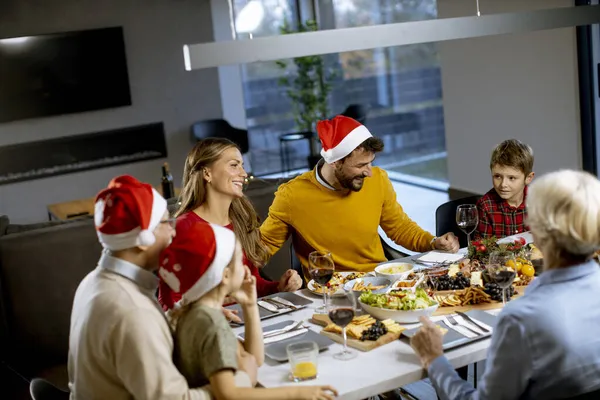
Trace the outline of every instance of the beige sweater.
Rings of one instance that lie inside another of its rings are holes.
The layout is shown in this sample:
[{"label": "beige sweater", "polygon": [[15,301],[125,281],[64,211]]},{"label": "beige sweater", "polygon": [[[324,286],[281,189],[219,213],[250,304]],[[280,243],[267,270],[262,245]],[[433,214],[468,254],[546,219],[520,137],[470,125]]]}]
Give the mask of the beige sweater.
[{"label": "beige sweater", "polygon": [[[85,277],[76,291],[71,319],[68,365],[71,399],[100,399],[105,400],[134,399],[211,399],[207,389],[190,389],[185,379],[176,368],[172,360],[173,348],[172,334],[161,308],[155,299],[156,277],[151,273],[123,260],[103,255],[97,268]],[[248,375],[243,374],[236,378],[250,386]]]}]

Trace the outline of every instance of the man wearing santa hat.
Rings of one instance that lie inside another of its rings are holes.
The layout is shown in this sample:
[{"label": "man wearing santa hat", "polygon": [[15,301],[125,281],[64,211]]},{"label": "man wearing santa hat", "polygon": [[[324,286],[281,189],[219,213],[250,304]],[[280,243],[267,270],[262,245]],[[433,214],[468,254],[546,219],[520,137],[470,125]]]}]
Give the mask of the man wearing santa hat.
[{"label": "man wearing santa hat", "polygon": [[[175,234],[172,220],[168,219],[167,202],[150,185],[141,183],[131,176],[120,176],[110,182],[107,189],[100,192],[96,198],[94,219],[99,240],[104,250],[96,269],[89,273],[80,284],[75,295],[71,319],[68,362],[69,382],[72,399],[119,399],[123,398],[156,399],[211,399],[208,388],[191,389],[172,361],[173,341],[171,330],[155,297],[158,279],[153,273],[158,267],[160,254],[169,244]],[[248,387],[251,383],[247,374],[241,372],[235,377]]]},{"label": "man wearing santa hat", "polygon": [[261,235],[271,254],[277,252],[291,234],[295,251],[303,267],[307,269],[309,253],[315,250],[329,250],[333,255],[337,271],[372,271],[376,265],[386,260],[378,232],[379,225],[392,241],[412,251],[422,252],[434,249],[455,252],[459,250],[459,242],[451,232],[437,238],[425,231],[407,216],[396,199],[396,193],[385,171],[372,165],[376,154],[384,149],[383,142],[372,135],[366,127],[355,120],[344,116],[337,116],[332,119],[317,122],[317,131],[323,147],[321,154],[323,158],[313,170],[301,175],[279,187],[267,218],[261,226]]}]

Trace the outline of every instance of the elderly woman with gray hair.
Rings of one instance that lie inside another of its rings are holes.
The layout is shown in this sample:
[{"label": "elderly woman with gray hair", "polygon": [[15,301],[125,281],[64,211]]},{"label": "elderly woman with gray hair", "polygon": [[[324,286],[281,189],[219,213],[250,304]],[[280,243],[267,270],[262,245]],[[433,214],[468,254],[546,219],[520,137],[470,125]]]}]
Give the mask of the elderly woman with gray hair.
[{"label": "elderly woman with gray hair", "polygon": [[441,333],[429,319],[422,319],[423,325],[411,342],[441,399],[555,399],[600,397],[600,384],[600,268],[593,258],[594,252],[600,249],[600,181],[589,173],[567,170],[562,170],[538,178],[530,187],[527,200],[528,214],[527,222],[536,243],[544,257],[544,271],[527,288],[524,297],[507,304],[499,315],[497,325],[493,333],[487,359],[487,367],[476,389],[460,378],[443,354]]}]

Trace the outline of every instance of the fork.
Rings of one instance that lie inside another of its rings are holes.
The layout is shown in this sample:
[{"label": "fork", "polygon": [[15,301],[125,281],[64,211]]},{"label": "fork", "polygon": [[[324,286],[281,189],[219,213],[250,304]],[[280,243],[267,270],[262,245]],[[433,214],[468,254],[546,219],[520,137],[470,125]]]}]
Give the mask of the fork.
[{"label": "fork", "polygon": [[477,335],[477,336],[481,336],[481,333],[474,330],[465,325],[461,324],[451,315],[447,315],[446,318],[447,320],[452,326],[457,327],[457,326],[460,327],[464,328],[473,333]]}]

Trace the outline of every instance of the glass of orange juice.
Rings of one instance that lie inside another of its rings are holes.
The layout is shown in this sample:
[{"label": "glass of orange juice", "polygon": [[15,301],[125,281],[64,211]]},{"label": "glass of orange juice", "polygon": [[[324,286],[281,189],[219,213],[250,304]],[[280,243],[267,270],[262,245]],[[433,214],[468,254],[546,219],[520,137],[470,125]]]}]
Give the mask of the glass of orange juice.
[{"label": "glass of orange juice", "polygon": [[317,377],[317,359],[319,350],[317,344],[314,342],[306,341],[304,342],[298,342],[290,344],[286,348],[291,368],[291,380],[298,382],[314,379]]}]

